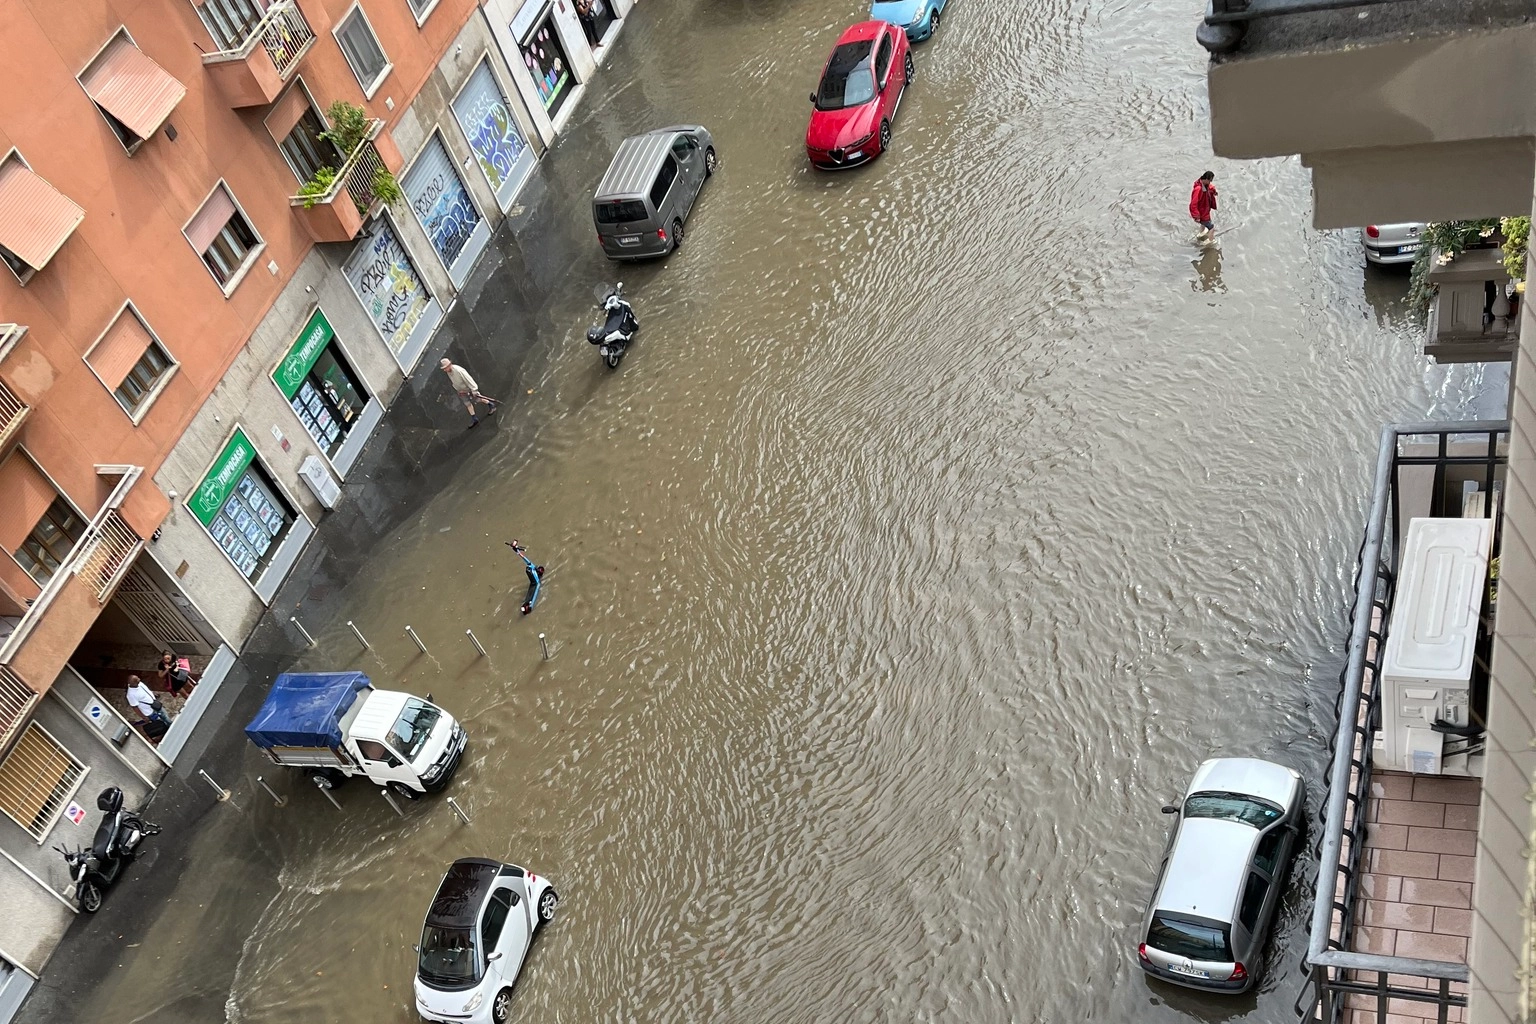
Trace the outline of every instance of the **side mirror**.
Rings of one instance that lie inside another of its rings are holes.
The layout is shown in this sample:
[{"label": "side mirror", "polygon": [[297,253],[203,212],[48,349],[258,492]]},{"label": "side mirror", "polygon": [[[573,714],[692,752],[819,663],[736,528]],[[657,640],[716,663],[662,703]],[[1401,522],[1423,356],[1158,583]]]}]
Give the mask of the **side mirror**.
[{"label": "side mirror", "polygon": [[493,962],[501,958],[503,954],[498,950],[487,955],[486,960],[487,963]]},{"label": "side mirror", "polygon": [[1178,806],[1171,804],[1162,806],[1161,811],[1164,814],[1178,814],[1180,810]]},{"label": "side mirror", "polygon": [[812,104],[815,104],[816,100],[816,94],[811,92],[809,99]]},{"label": "side mirror", "polygon": [[413,951],[419,954],[420,952],[420,945],[413,945]]}]

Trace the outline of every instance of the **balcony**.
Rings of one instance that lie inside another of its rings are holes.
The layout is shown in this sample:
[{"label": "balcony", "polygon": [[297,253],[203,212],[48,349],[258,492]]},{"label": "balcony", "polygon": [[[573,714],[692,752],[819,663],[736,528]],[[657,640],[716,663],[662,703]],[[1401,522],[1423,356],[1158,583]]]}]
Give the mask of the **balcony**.
[{"label": "balcony", "polygon": [[398,148],[383,130],[383,120],[373,119],[362,139],[335,173],[333,181],[323,193],[290,196],[290,204],[304,221],[312,237],[318,242],[334,242],[349,241],[357,237],[365,220],[383,204],[376,194],[376,178],[381,172],[391,174],[403,164]]},{"label": "balcony", "polygon": [[31,413],[31,408],[16,395],[4,381],[0,379],[0,459],[8,454],[12,445],[19,439],[21,428]]},{"label": "balcony", "polygon": [[273,4],[238,44],[228,49],[204,54],[202,60],[210,75],[218,84],[231,106],[237,108],[267,105],[275,99],[315,42],[315,34],[293,0],[281,0]]},{"label": "balcony", "polygon": [[1432,253],[1428,281],[1437,288],[1429,310],[1425,353],[1441,363],[1464,362],[1510,362],[1518,345],[1520,322],[1518,304],[1525,296],[1509,294],[1511,281],[1503,266],[1503,252],[1496,248],[1467,250],[1450,263],[1439,265],[1438,253]]}]

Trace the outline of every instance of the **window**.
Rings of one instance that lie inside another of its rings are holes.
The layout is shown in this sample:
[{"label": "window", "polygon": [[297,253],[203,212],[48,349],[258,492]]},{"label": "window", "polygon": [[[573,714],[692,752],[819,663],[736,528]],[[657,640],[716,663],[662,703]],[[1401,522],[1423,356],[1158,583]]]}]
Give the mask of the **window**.
[{"label": "window", "polygon": [[596,221],[601,224],[615,224],[647,220],[648,215],[644,204],[637,200],[605,201],[596,205]]},{"label": "window", "polygon": [[481,947],[488,954],[495,951],[497,943],[506,923],[512,904],[512,891],[507,888],[497,888],[492,893],[481,923]]},{"label": "window", "polygon": [[126,411],[133,414],[150,399],[160,381],[166,377],[173,364],[165,350],[157,342],[150,345],[113,394]]},{"label": "window", "polygon": [[402,763],[383,743],[369,740],[358,740],[357,744],[359,751],[363,758],[377,762],[384,762],[391,767],[397,767]]},{"label": "window", "polygon": [[264,244],[236,205],[226,186],[221,182],[184,229],[184,233],[226,295],[230,293]]},{"label": "window", "polygon": [[195,6],[199,15],[220,50],[238,50],[264,15],[252,0],[206,0]]},{"label": "window", "polygon": [[160,390],[176,368],[175,361],[155,337],[130,303],[124,306],[118,316],[87,353],[86,361],[106,388],[112,391],[120,406],[136,423],[141,420]]},{"label": "window", "polygon": [[413,759],[420,753],[441,715],[440,710],[417,698],[411,698],[407,702],[399,717],[391,729],[389,737],[395,747],[407,759]]},{"label": "window", "polygon": [[672,153],[679,162],[687,162],[697,150],[697,142],[690,136],[681,136],[672,144]]},{"label": "window", "polygon": [[313,108],[307,108],[284,139],[279,142],[280,149],[301,182],[309,182],[321,167],[339,168],[344,159],[332,142],[320,136],[327,128]]},{"label": "window", "polygon": [[78,76],[78,81],[127,153],[131,155],[164,124],[186,93],[186,87],[137,47],[125,28],[119,28]]},{"label": "window", "polygon": [[889,34],[885,34],[882,38],[875,64],[875,75],[877,82],[883,85],[890,67],[893,52],[893,48]]},{"label": "window", "polygon": [[370,98],[390,68],[386,58],[361,7],[356,4],[334,31],[337,42],[364,91],[365,95]]},{"label": "window", "polygon": [[1287,833],[1284,828],[1277,828],[1260,839],[1255,855],[1255,865],[1262,871],[1271,877],[1275,875],[1281,848]]},{"label": "window", "polygon": [[663,202],[678,173],[678,164],[669,154],[666,158],[650,191],[649,196],[652,205],[660,215]]},{"label": "window", "polygon": [[0,257],[23,287],[37,271],[45,267],[84,218],[84,211],[33,171],[21,154],[13,148],[0,161]]},{"label": "window", "polygon": [[1191,796],[1184,802],[1183,813],[1184,818],[1209,818],[1241,822],[1262,829],[1279,819],[1283,812],[1272,804],[1238,794],[1211,792],[1201,792]]},{"label": "window", "polygon": [[837,110],[865,104],[875,97],[874,81],[871,69],[873,41],[865,40],[840,45],[833,51],[815,99],[816,108],[823,111]]},{"label": "window", "polygon": [[83,533],[85,524],[81,518],[62,497],[56,497],[36,524],[15,554],[16,560],[40,586],[45,585],[59,569]]},{"label": "window", "polygon": [[1164,953],[1200,961],[1227,962],[1231,957],[1226,926],[1208,919],[1159,911],[1154,914],[1146,939],[1147,945]]},{"label": "window", "polygon": [[10,753],[0,765],[0,808],[41,844],[87,771],[76,758],[36,722],[29,724]]},{"label": "window", "polygon": [[437,4],[437,0],[407,0],[418,25],[422,25]]},{"label": "window", "polygon": [[1239,912],[1239,920],[1252,935],[1256,930],[1260,914],[1269,886],[1267,881],[1256,872],[1250,872],[1244,890]]}]

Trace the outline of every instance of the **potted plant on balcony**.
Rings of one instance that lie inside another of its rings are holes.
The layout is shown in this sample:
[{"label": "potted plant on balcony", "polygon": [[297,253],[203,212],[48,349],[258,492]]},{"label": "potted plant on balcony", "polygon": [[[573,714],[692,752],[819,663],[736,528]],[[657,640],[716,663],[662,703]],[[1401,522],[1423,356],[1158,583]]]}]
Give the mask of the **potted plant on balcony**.
[{"label": "potted plant on balcony", "polygon": [[[324,208],[305,217],[314,236],[319,241],[345,241],[355,237],[374,202],[393,203],[401,198],[402,192],[396,179],[372,145],[374,122],[363,108],[339,99],[326,110],[330,127],[319,136],[333,145],[341,160],[341,167],[321,166],[293,198],[308,212],[323,204]],[[339,193],[346,190],[350,203],[341,203]]]}]

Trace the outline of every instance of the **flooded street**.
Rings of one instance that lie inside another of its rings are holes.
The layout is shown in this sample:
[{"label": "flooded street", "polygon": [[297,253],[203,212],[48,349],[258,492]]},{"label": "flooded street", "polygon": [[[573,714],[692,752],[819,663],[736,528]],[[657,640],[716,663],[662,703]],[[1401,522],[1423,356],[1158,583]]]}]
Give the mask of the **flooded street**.
[{"label": "flooded street", "polygon": [[[410,1021],[414,952],[425,909],[448,862],[466,854],[508,859],[554,879],[563,901],[517,984],[514,1019],[547,1022],[1205,1021],[1291,1021],[1311,866],[1298,867],[1259,993],[1223,1001],[1147,984],[1135,964],[1136,931],[1165,834],[1160,808],[1207,755],[1262,755],[1301,767],[1316,800],[1375,437],[1383,421],[1489,413],[1478,368],[1427,369],[1419,329],[1399,304],[1407,274],[1366,272],[1355,235],[1311,230],[1309,176],[1297,161],[1212,164],[1203,64],[1188,0],[952,0],[937,38],[921,45],[890,153],[862,171],[813,175],[801,150],[810,90],[839,30],[867,9],[843,0],[644,0],[540,174],[551,223],[585,253],[551,287],[519,385],[442,487],[345,585],[296,611],[320,642],[299,663],[313,669],[363,668],[378,685],[431,693],[469,729],[470,751],[450,790],[474,820],[459,827],[439,796],[394,814],[365,782],[342,787],[339,814],[295,774],[245,759],[290,799],[228,809],[232,831],[281,863],[275,897],[253,908],[226,1012],[249,1024]],[[674,258],[621,272],[644,329],[618,372],[607,371],[585,339],[593,285],[614,274],[593,238],[586,197],[624,134],[690,120],[713,131],[721,159]],[[1188,183],[1210,165],[1222,191],[1220,248],[1203,254],[1191,244]],[[551,571],[537,610],[521,618],[522,567],[502,542],[515,536]],[[492,250],[478,273],[482,303],[520,285]],[[190,903],[151,933],[197,942]],[[202,883],[238,903],[238,877]],[[374,644],[359,655],[348,619]],[[169,1004],[183,981],[155,981]]]}]

